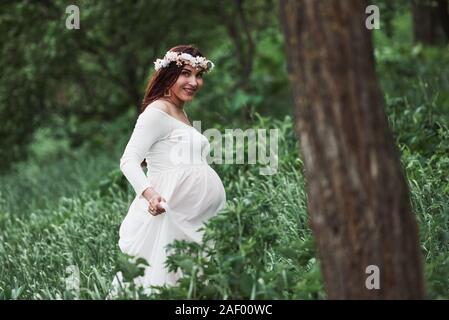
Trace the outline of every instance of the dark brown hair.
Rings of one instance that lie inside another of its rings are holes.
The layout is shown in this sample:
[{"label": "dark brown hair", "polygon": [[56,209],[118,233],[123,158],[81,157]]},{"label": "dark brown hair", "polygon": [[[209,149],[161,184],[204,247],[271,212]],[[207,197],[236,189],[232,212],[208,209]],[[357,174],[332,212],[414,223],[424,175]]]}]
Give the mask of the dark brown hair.
[{"label": "dark brown hair", "polygon": [[[160,69],[154,73],[148,83],[145,93],[143,101],[141,107],[140,112],[143,112],[148,105],[152,102],[162,97],[163,97],[165,91],[171,87],[177,80],[182,70],[182,66],[178,66],[175,61],[170,62],[168,66]],[[169,51],[177,52],[182,53],[187,53],[195,57],[198,56],[203,57],[203,54],[195,47],[191,45],[179,45],[170,49]]]}]

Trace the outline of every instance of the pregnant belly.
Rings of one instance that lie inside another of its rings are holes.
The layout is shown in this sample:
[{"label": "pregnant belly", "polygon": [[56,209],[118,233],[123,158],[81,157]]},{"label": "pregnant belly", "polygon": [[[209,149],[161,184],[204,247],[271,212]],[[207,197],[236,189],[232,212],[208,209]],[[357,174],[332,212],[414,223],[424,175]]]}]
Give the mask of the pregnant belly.
[{"label": "pregnant belly", "polygon": [[172,216],[183,223],[188,223],[197,226],[218,213],[224,207],[226,200],[226,195],[224,187],[220,178],[213,168],[208,165],[201,165],[176,169],[169,172],[163,172],[152,178],[151,181],[157,191],[166,199],[171,212]]}]

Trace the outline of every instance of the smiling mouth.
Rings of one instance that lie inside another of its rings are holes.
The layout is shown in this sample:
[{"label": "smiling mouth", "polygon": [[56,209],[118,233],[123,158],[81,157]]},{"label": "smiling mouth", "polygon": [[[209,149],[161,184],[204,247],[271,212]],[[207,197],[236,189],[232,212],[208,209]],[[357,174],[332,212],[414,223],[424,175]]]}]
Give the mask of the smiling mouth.
[{"label": "smiling mouth", "polygon": [[185,91],[190,94],[194,94],[196,91],[197,90],[187,89],[189,88],[184,88]]}]

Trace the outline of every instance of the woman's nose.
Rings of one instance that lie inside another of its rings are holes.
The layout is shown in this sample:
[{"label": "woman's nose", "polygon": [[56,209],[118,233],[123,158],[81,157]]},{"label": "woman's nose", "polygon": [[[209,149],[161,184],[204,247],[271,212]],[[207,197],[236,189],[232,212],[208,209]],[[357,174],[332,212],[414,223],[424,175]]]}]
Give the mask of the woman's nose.
[{"label": "woman's nose", "polygon": [[198,83],[198,82],[195,75],[193,75],[190,80],[189,83],[195,88],[197,87]]},{"label": "woman's nose", "polygon": [[197,80],[196,75],[192,74],[189,79],[189,83],[191,86],[196,88],[198,85],[198,78]]}]

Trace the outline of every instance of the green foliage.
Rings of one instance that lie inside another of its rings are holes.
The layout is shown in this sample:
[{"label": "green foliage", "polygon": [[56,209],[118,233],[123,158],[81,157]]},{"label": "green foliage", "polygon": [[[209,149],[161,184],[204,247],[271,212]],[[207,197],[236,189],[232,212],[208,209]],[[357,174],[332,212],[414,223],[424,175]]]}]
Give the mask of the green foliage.
[{"label": "green foliage", "polygon": [[[184,276],[175,287],[159,287],[157,292],[148,297],[139,287],[128,287],[119,298],[126,299],[154,299],[158,298],[209,299],[321,299],[325,297],[312,237],[308,225],[302,166],[298,156],[298,148],[290,118],[269,122],[268,118],[260,117],[255,127],[268,125],[280,128],[280,150],[278,174],[270,176],[260,176],[256,166],[216,165],[226,187],[228,201],[226,207],[206,225],[203,245],[176,240],[171,246],[172,252],[166,264],[172,270],[180,268]],[[69,299],[74,296],[64,288],[65,268],[71,264],[80,268],[80,298],[103,299],[107,297],[113,276],[119,270],[125,273],[128,281],[141,272],[120,254],[116,245],[119,225],[133,196],[132,189],[124,188],[117,169],[98,168],[105,178],[94,184],[84,184],[85,192],[69,197],[62,197],[56,207],[20,215],[12,211],[11,200],[2,196],[0,211],[0,252],[3,272],[0,276],[0,296],[4,298]],[[449,163],[448,157],[438,153],[428,160],[403,143],[401,151],[411,190],[413,206],[420,226],[421,243],[425,259],[428,294],[429,298],[448,298],[447,266],[449,251],[449,208],[446,201],[449,190],[447,175]],[[448,145],[449,132],[447,128],[439,137],[441,146]]]},{"label": "green foliage", "polygon": [[24,0],[0,4],[0,48],[2,58],[0,62],[0,117],[4,122],[0,130],[0,172],[7,172],[14,163],[29,156],[28,146],[33,140],[34,132],[44,126],[58,132],[67,139],[69,148],[77,148],[89,141],[103,142],[101,138],[97,140],[99,123],[114,120],[131,110],[136,117],[136,111],[142,100],[146,83],[153,71],[153,61],[175,45],[190,43],[195,45],[216,64],[216,71],[206,77],[206,87],[189,108],[194,118],[201,114],[205,105],[209,111],[201,117],[206,124],[221,122],[231,117],[237,118],[244,110],[259,111],[264,96],[269,95],[276,107],[281,107],[280,118],[289,105],[278,98],[290,90],[285,71],[285,61],[277,16],[267,9],[276,5],[273,0],[244,1],[244,12],[247,16],[247,26],[255,44],[252,72],[243,85],[236,85],[242,81],[240,71],[243,67],[237,59],[238,53],[247,43],[236,43],[230,33],[235,37],[245,30],[238,21],[237,6],[231,3],[227,18],[217,4],[207,0],[163,1],[154,0],[122,1],[114,6],[108,1],[75,1],[71,3],[80,6],[80,30],[68,30],[65,25],[67,3],[63,0],[38,2]]},{"label": "green foliage", "polygon": [[[228,200],[225,208],[206,225],[203,244],[175,241],[167,265],[172,270],[180,269],[184,276],[175,287],[160,287],[151,297],[132,284],[120,293],[122,299],[324,299],[325,295],[313,239],[308,224],[302,162],[291,116],[292,100],[286,70],[282,36],[274,12],[264,13],[263,1],[246,2],[245,8],[260,25],[250,24],[256,43],[252,71],[247,86],[235,87],[240,77],[235,47],[210,1],[122,1],[119,6],[111,6],[108,1],[79,2],[82,16],[80,32],[70,32],[64,28],[66,2],[40,2],[18,1],[1,4],[0,25],[1,36],[0,115],[4,125],[0,128],[0,156],[2,169],[10,168],[0,179],[0,299],[106,299],[113,277],[120,270],[128,281],[141,274],[143,261],[131,261],[117,249],[118,228],[134,196],[133,191],[119,169],[119,159],[135,122],[135,87],[141,94],[153,59],[173,44],[194,42],[216,63],[217,71],[205,77],[205,89],[187,109],[192,120],[202,119],[203,130],[214,126],[222,132],[227,128],[279,129],[278,173],[271,176],[259,175],[260,165],[213,165],[223,180]],[[389,11],[389,30],[375,30],[377,70],[385,96],[387,116],[398,146],[410,189],[412,205],[420,228],[420,241],[425,263],[428,297],[432,299],[449,299],[449,208],[447,201],[449,190],[449,79],[442,66],[449,65],[449,51],[443,48],[426,48],[412,43],[411,18],[403,1],[394,2],[378,1]],[[68,266],[76,266],[80,272],[80,292],[68,290],[65,285]],[[248,110],[253,122],[243,121],[241,114]],[[175,19],[181,10],[189,19]],[[128,70],[130,58],[135,69]],[[29,161],[16,161],[27,156]]]},{"label": "green foliage", "polygon": [[379,6],[380,20],[381,24],[380,27],[383,31],[383,35],[392,38],[397,30],[397,25],[395,25],[398,19],[396,18],[404,12],[410,12],[411,8],[411,1],[407,0],[397,0],[393,1],[383,0],[376,0],[369,3]]}]

